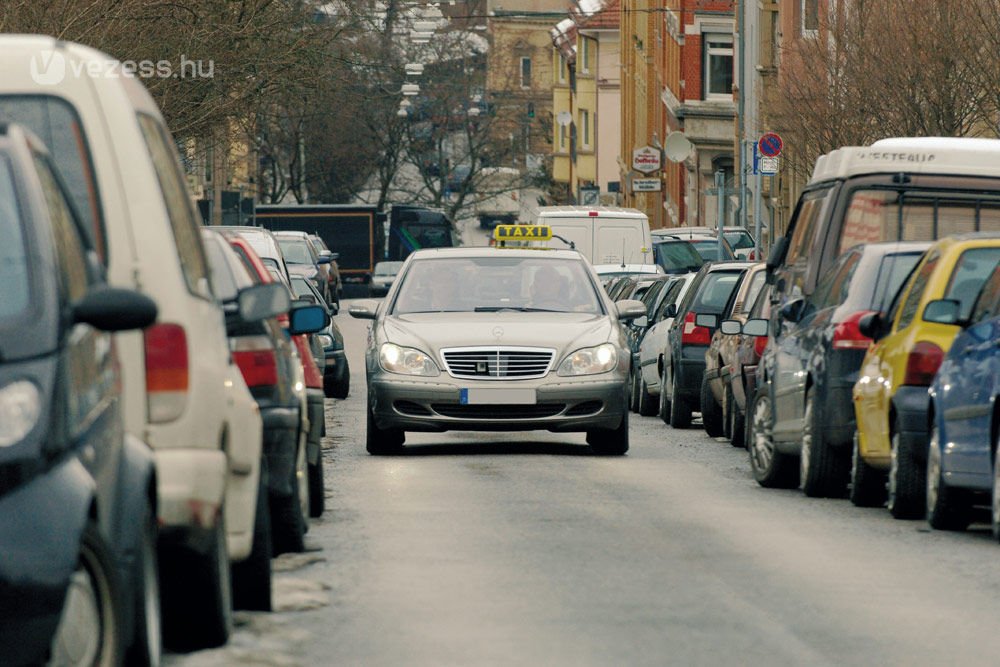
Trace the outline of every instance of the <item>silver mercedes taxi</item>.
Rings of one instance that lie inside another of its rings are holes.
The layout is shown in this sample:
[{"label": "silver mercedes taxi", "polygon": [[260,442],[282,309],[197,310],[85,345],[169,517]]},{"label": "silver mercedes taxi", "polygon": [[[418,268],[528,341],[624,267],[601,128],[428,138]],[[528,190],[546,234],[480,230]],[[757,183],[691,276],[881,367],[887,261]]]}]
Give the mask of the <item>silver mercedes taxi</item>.
[{"label": "silver mercedes taxi", "polygon": [[352,317],[374,320],[366,349],[367,387],[367,451],[372,454],[400,453],[407,431],[443,431],[452,430],[585,432],[593,453],[618,456],[629,450],[628,409],[629,350],[621,321],[646,315],[644,304],[637,301],[610,302],[587,261],[577,251],[472,247],[422,250],[410,254],[384,301],[363,300],[349,307]]}]

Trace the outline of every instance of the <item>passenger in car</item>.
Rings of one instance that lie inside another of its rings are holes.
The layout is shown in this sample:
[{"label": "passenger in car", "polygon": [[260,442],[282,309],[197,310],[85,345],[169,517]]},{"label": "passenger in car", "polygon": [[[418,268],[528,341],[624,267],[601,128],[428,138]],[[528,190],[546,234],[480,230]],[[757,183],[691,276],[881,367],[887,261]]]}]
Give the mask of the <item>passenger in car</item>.
[{"label": "passenger in car", "polygon": [[531,307],[553,310],[565,310],[568,291],[565,280],[557,270],[551,267],[543,266],[536,270],[532,283],[531,294]]}]

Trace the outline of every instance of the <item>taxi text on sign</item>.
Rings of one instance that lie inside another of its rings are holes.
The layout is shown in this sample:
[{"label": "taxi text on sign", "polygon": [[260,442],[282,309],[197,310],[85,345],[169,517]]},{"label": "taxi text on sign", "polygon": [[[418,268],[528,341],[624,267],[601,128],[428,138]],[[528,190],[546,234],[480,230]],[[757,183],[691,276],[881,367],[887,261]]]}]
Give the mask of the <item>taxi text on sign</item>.
[{"label": "taxi text on sign", "polygon": [[552,238],[551,227],[546,225],[497,225],[494,230],[494,238],[498,240],[548,240]]}]

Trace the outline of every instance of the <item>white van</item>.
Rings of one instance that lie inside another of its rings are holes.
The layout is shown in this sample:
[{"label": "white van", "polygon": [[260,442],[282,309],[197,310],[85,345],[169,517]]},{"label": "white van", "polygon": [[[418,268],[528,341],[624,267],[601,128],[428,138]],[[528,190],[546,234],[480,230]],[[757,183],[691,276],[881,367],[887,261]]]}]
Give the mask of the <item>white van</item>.
[{"label": "white van", "polygon": [[156,323],[145,331],[115,334],[122,370],[122,406],[126,430],[152,447],[156,465],[156,489],[150,489],[159,516],[164,628],[188,647],[224,644],[232,626],[229,559],[243,560],[251,553],[262,442],[261,417],[238,368],[231,363],[223,315],[211,291],[198,218],[182,173],[175,145],[151,96],[137,79],[125,75],[112,57],[89,48],[43,36],[0,35],[0,119],[21,122],[45,141],[107,270],[107,282],[114,287],[137,289],[155,300],[160,314]]},{"label": "white van", "polygon": [[571,244],[594,265],[605,264],[654,264],[650,230],[647,216],[638,210],[611,207],[553,206],[538,208],[535,224],[550,226],[554,238],[547,243],[550,248],[566,248]]}]

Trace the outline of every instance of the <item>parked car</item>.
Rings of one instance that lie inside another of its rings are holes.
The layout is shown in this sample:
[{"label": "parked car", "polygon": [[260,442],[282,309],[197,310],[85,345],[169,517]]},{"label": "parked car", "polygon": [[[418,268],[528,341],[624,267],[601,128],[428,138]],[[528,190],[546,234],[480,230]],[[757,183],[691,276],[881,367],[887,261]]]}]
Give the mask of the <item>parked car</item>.
[{"label": "parked car", "polygon": [[37,138],[16,125],[0,124],[0,285],[0,472],[0,592],[0,664],[120,664],[124,659],[155,664],[160,660],[160,628],[155,503],[158,489],[150,447],[124,431],[117,354],[108,331],[138,330],[153,323],[158,313],[154,301],[135,290],[108,286],[91,240],[45,147]]},{"label": "parked car", "polygon": [[853,394],[857,426],[857,459],[854,480],[863,499],[876,498],[888,470],[888,508],[895,518],[924,518],[926,507],[929,396],[928,388],[960,328],[957,323],[969,320],[977,296],[1000,260],[1000,234],[971,234],[950,237],[938,241],[927,251],[898,295],[888,314],[870,313],[859,320],[860,332],[876,341],[865,356]]},{"label": "parked car", "polygon": [[649,319],[649,326],[639,345],[638,365],[633,369],[634,373],[632,390],[637,394],[635,411],[644,416],[655,415],[660,408],[659,397],[661,393],[660,382],[668,332],[676,313],[677,306],[684,297],[696,274],[690,273],[674,277],[664,289],[665,292]]},{"label": "parked car", "polygon": [[[349,393],[350,371],[344,348],[343,336],[332,316],[327,328],[311,338],[314,356],[324,359],[322,366],[324,393],[327,398],[345,399]],[[319,295],[311,284],[301,277],[292,276],[292,288],[297,298],[316,303],[321,303]]]},{"label": "parked car", "polygon": [[373,297],[384,296],[388,291],[403,264],[401,261],[384,261],[376,264],[374,268],[371,281],[369,284],[369,296]]},{"label": "parked car", "polygon": [[[748,397],[752,397],[756,391],[757,381],[757,367],[768,342],[768,336],[770,312],[770,295],[771,285],[764,285],[745,321],[736,328],[731,321],[725,321],[719,326],[724,335],[734,334],[731,341],[722,345],[731,345],[735,348],[734,361],[728,373],[729,400],[724,405],[724,417],[732,446],[747,446],[746,420]],[[730,352],[723,350],[723,358],[727,358]]]},{"label": "parked car", "polygon": [[660,401],[660,414],[675,428],[686,428],[690,426],[693,411],[699,406],[703,376],[705,369],[705,351],[711,340],[713,329],[696,324],[697,315],[718,315],[727,309],[752,264],[747,262],[718,262],[704,265],[696,275],[686,295],[673,312],[668,309],[667,314],[675,318],[668,331],[663,354]]},{"label": "parked car", "polygon": [[308,233],[299,231],[274,231],[273,234],[280,247],[287,267],[290,273],[299,274],[310,280],[323,297],[324,303],[329,305],[334,303],[338,300],[330,284],[331,280],[329,267],[332,260],[332,253],[324,256],[319,253],[310,239]]},{"label": "parked car", "polygon": [[633,277],[638,275],[657,274],[664,274],[663,269],[656,264],[598,264],[593,267],[602,281],[609,278],[626,276]]},{"label": "parked car", "polygon": [[[787,299],[781,309],[773,312],[773,345],[763,360],[767,381],[758,385],[770,407],[768,421],[754,423],[753,428],[761,427],[772,436],[757,443],[750,461],[755,478],[764,486],[794,486],[800,483],[805,494],[814,497],[843,497],[848,488],[856,423],[851,393],[871,340],[860,332],[858,322],[869,312],[887,310],[908,275],[930,244],[923,242],[891,242],[855,246],[844,253],[821,279],[811,295]],[[856,501],[862,486],[852,485],[852,496]]]},{"label": "parked car", "polygon": [[620,297],[622,299],[631,299],[638,300],[646,306],[646,315],[632,320],[623,324],[629,348],[631,352],[632,376],[630,380],[630,409],[634,412],[638,412],[638,395],[631,390],[639,386],[638,357],[640,344],[648,329],[651,316],[659,302],[661,296],[666,294],[665,288],[674,280],[675,276],[663,275],[645,277],[635,282],[635,286]]},{"label": "parked car", "polygon": [[698,271],[705,261],[692,244],[685,240],[673,237],[653,236],[653,252],[656,263],[667,274],[684,274]]},{"label": "parked car", "polygon": [[[325,414],[323,410],[322,376],[314,359],[310,337],[304,333],[292,334],[288,331],[297,353],[300,373],[296,379],[305,389],[297,395],[302,400],[299,413],[296,457],[295,462],[296,474],[291,487],[286,486],[277,493],[285,498],[298,498],[301,518],[295,515],[295,506],[287,505],[287,500],[274,499],[280,506],[275,512],[286,512],[292,519],[282,524],[289,527],[287,532],[277,534],[275,541],[276,551],[299,551],[304,550],[304,535],[308,528],[307,516],[318,516],[322,513],[325,501],[320,438],[325,429]],[[285,266],[277,243],[268,231],[257,228],[219,227],[219,232],[224,234],[252,275],[266,283],[265,275],[291,290],[291,277],[280,268]],[[288,316],[279,316],[278,321],[287,331],[290,324]]]},{"label": "parked car", "polygon": [[[740,226],[723,226],[723,237],[734,252],[736,259],[743,260],[750,260],[759,259],[754,256],[755,241],[753,235],[746,229]],[[694,226],[690,227],[682,226],[677,227],[655,230],[653,234],[670,235],[678,239],[689,239],[707,236],[718,237],[718,227]]]},{"label": "parked car", "polygon": [[997,454],[1000,443],[1000,331],[1000,263],[984,285],[968,320],[959,320],[959,308],[953,308],[955,322],[965,329],[956,337],[931,386],[931,420],[927,472],[927,520],[933,529],[962,530],[971,522],[973,505],[989,505],[994,539],[1000,539],[1000,459]]},{"label": "parked car", "polygon": [[[759,263],[750,267],[731,301],[722,312],[715,316],[712,328],[714,332],[708,348],[705,352],[705,370],[702,383],[700,402],[703,426],[709,436],[714,437],[724,436],[731,439],[726,417],[728,411],[732,410],[726,406],[731,402],[728,388],[730,375],[735,364],[736,347],[726,344],[730,339],[719,330],[719,323],[723,320],[737,321],[740,325],[747,320],[748,315],[764,285],[766,276],[764,263]],[[735,444],[743,445],[738,439]]]},{"label": "parked car", "polygon": [[[159,320],[143,332],[124,332],[113,335],[122,370],[122,406],[126,432],[148,443],[155,457],[164,639],[178,647],[192,648],[224,644],[232,628],[230,562],[245,559],[251,552],[260,445],[260,419],[250,392],[229,357],[223,315],[211,292],[196,210],[185,182],[174,142],[154,101],[137,77],[105,75],[114,58],[83,46],[45,36],[0,35],[0,118],[23,123],[46,142],[91,242],[105,267],[108,285],[140,291],[155,301]],[[32,78],[33,63],[49,61],[56,56],[81,75],[66,77],[57,88]]]},{"label": "parked car", "polygon": [[339,311],[339,306],[343,293],[343,286],[338,261],[340,257],[339,253],[331,251],[323,239],[318,234],[309,234],[309,238],[320,257],[329,257],[331,262],[327,265],[328,273],[328,278],[330,286],[330,292],[333,302],[331,305],[335,306],[335,311]]}]

